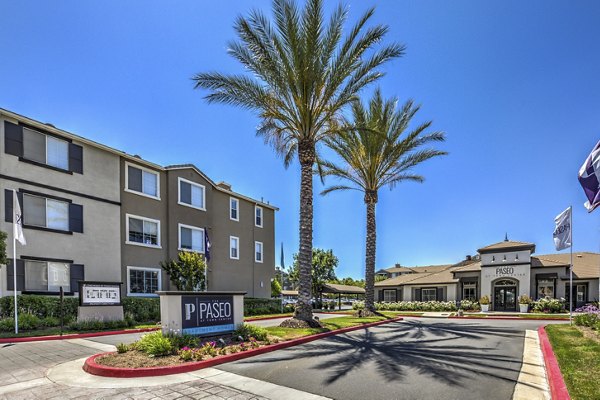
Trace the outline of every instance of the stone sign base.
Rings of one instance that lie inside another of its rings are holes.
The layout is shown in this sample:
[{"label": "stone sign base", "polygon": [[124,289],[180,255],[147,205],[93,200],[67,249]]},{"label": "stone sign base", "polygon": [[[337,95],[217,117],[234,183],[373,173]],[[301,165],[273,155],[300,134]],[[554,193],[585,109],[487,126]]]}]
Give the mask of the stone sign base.
[{"label": "stone sign base", "polygon": [[82,306],[78,307],[78,313],[77,322],[95,320],[105,321],[122,320],[124,319],[123,305],[117,306]]}]

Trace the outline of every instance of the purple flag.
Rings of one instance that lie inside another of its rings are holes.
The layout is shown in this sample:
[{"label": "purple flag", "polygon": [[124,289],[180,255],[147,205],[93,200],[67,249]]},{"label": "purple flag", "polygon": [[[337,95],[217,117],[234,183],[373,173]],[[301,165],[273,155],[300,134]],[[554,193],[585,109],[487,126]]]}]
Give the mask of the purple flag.
[{"label": "purple flag", "polygon": [[211,245],[210,241],[206,227],[204,229],[205,233],[204,237],[205,245],[205,258],[208,263],[210,260],[210,251]]},{"label": "purple flag", "polygon": [[584,204],[588,211],[591,212],[600,205],[600,140],[585,161],[579,172],[579,181],[584,191],[588,201]]}]

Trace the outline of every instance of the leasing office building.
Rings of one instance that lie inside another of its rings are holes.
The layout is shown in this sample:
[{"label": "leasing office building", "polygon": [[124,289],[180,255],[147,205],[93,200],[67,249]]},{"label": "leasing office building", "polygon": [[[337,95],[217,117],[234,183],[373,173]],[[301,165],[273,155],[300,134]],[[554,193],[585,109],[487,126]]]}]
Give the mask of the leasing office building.
[{"label": "leasing office building", "polygon": [[[243,290],[256,297],[270,297],[270,280],[274,274],[274,219],[275,207],[235,192],[225,183],[216,184],[193,165],[161,166],[0,108],[0,207],[5,214],[0,223],[0,231],[12,232],[12,189],[16,190],[22,210],[26,246],[17,246],[17,289],[19,293],[56,294],[61,286],[69,294],[76,294],[79,280],[123,282],[123,296],[148,296],[159,290],[174,289],[160,266],[160,262],[175,258],[180,250],[206,252],[206,234],[211,242],[208,276],[209,290]],[[14,293],[12,259],[9,266],[0,268],[0,296]]]},{"label": "leasing office building", "polygon": [[572,295],[577,307],[591,301],[597,301],[600,270],[600,254],[585,252],[573,253],[573,286],[569,288],[569,276],[570,254],[566,253],[542,255],[535,255],[535,244],[505,240],[479,249],[475,257],[467,256],[466,259],[454,264],[414,267],[405,267],[398,265],[392,268],[378,271],[378,275],[385,275],[388,279],[376,283],[376,299],[381,301],[459,301],[466,299],[477,301],[481,296],[487,296],[491,299],[490,309],[496,311],[517,311],[519,295],[526,294],[535,299],[546,297],[569,299]]}]

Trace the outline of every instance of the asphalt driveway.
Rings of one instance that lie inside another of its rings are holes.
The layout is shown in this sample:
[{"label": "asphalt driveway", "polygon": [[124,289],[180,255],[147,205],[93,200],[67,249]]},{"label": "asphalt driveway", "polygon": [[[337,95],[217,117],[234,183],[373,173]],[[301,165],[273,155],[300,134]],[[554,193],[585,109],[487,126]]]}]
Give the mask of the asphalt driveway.
[{"label": "asphalt driveway", "polygon": [[511,399],[522,363],[525,331],[549,323],[545,321],[527,321],[431,319],[408,318],[404,321],[334,336],[302,345],[220,366],[219,369],[257,379],[336,399],[445,399],[502,400]]}]

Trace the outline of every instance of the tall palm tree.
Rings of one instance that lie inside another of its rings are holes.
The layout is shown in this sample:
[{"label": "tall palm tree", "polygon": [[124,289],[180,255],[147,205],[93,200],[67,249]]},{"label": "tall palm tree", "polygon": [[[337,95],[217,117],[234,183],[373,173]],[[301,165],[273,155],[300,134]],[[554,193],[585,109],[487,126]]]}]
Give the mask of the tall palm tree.
[{"label": "tall palm tree", "polygon": [[366,220],[367,228],[366,243],[365,288],[366,292],[365,309],[374,313],[374,282],[376,247],[376,227],[375,210],[378,199],[378,190],[387,185],[392,189],[397,184],[404,181],[424,182],[423,176],[412,173],[413,168],[431,158],[447,154],[446,152],[422,147],[431,142],[440,142],[446,140],[443,132],[426,132],[431,125],[431,121],[421,124],[411,131],[407,131],[410,122],[420,108],[411,101],[406,102],[400,109],[396,110],[397,99],[384,100],[378,88],[367,106],[358,101],[352,103],[352,112],[353,122],[347,122],[338,135],[328,137],[325,142],[341,160],[341,164],[325,161],[319,161],[319,169],[322,177],[333,176],[349,183],[327,187],[322,193],[323,195],[338,190],[357,190],[364,193],[364,202],[366,206]]},{"label": "tall palm tree", "polygon": [[228,53],[240,62],[250,74],[227,75],[215,72],[197,74],[193,79],[197,88],[208,89],[207,101],[231,104],[257,112],[261,121],[256,132],[282,156],[287,168],[296,155],[301,166],[299,248],[300,278],[296,318],[312,323],[311,294],[312,233],[313,217],[313,187],[312,178],[317,146],[323,139],[331,135],[340,119],[341,110],[354,100],[361,89],[383,76],[379,68],[386,62],[403,54],[404,46],[397,44],[379,45],[388,30],[388,26],[378,25],[367,29],[366,25],[375,10],[369,9],[343,38],[343,27],[347,18],[347,9],[339,4],[327,21],[324,16],[322,0],[307,0],[304,8],[300,9],[293,0],[273,0],[274,24],[259,11],[252,11],[248,17],[238,17],[234,25],[239,41],[229,43]]}]

